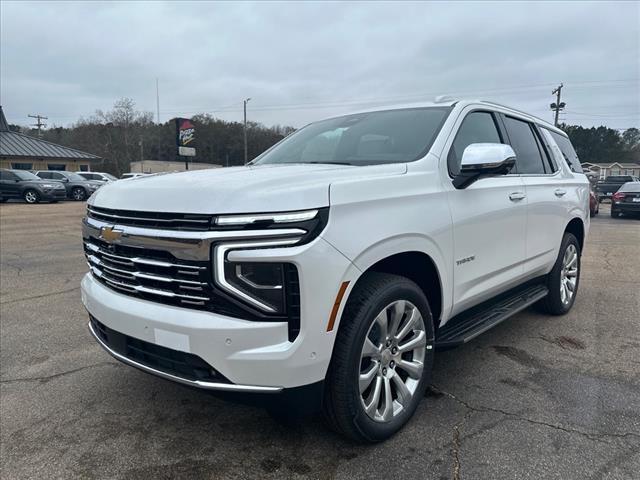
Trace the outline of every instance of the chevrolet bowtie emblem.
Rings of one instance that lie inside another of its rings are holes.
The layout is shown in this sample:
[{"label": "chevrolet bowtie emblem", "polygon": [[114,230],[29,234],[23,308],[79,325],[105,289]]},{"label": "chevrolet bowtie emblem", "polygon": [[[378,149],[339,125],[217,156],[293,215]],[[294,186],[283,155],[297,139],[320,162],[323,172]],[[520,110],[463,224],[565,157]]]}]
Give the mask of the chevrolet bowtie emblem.
[{"label": "chevrolet bowtie emblem", "polygon": [[120,240],[123,232],[122,230],[116,230],[112,227],[101,227],[100,234],[100,238],[108,242],[114,242]]}]

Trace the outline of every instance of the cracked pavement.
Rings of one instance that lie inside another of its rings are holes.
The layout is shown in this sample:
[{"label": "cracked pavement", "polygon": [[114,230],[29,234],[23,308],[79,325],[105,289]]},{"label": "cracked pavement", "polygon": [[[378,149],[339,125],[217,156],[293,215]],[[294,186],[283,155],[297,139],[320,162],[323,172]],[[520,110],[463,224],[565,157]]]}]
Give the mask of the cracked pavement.
[{"label": "cracked pavement", "polygon": [[436,354],[432,385],[411,422],[399,434],[381,445],[365,446],[352,444],[328,431],[316,416],[285,425],[275,422],[260,408],[224,401],[212,395],[158,379],[117,363],[97,346],[86,329],[86,316],[79,299],[79,282],[86,269],[82,253],[79,227],[85,204],[68,202],[54,205],[3,204],[0,209],[0,472],[1,478],[272,478],[349,479],[386,478],[480,479],[633,479],[640,471],[640,220],[609,218],[606,203],[592,223],[592,231],[583,256],[580,289],[574,309],[565,317],[547,317],[530,308],[466,345]]}]

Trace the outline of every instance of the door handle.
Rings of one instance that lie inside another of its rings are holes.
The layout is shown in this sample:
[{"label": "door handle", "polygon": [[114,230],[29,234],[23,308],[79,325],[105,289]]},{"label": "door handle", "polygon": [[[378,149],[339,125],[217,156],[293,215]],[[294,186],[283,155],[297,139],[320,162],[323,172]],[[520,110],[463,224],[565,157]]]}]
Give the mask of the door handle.
[{"label": "door handle", "polygon": [[562,189],[556,189],[554,192],[554,193],[557,197],[561,197],[565,195],[567,193],[566,190]]},{"label": "door handle", "polygon": [[513,201],[521,200],[525,198],[526,197],[525,193],[521,192],[513,192],[509,194],[509,199]]}]

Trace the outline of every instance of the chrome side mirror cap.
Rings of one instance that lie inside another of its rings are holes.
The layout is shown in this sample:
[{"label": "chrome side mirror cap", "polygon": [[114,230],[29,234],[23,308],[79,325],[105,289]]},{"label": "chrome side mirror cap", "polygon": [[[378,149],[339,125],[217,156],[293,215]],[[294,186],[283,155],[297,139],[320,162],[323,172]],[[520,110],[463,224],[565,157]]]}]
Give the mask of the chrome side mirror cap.
[{"label": "chrome side mirror cap", "polygon": [[454,178],[453,183],[454,187],[458,189],[463,189],[480,178],[499,175],[505,175],[509,173],[515,164],[516,159],[516,155],[511,146],[505,144],[493,143],[475,143],[466,147],[463,153],[461,162],[460,173]]}]

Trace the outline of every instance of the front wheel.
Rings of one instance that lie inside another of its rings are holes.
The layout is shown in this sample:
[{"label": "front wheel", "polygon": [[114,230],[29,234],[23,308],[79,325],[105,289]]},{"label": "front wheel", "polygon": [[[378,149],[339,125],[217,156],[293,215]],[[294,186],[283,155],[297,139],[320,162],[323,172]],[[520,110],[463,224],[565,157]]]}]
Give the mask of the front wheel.
[{"label": "front wheel", "polygon": [[542,301],[543,309],[548,313],[555,315],[564,315],[571,309],[575,300],[578,289],[580,276],[581,256],[580,245],[576,237],[570,233],[565,233],[561,245],[559,255],[552,270],[548,275],[547,280],[547,285],[549,289],[549,294]]},{"label": "front wheel", "polygon": [[77,201],[82,201],[83,199],[84,201],[87,196],[85,189],[80,187],[79,187],[72,189],[72,198]]},{"label": "front wheel", "polygon": [[29,189],[24,192],[23,197],[26,202],[30,204],[34,204],[39,202],[40,198],[38,192],[32,189]]},{"label": "front wheel", "polygon": [[434,333],[431,312],[425,295],[415,283],[403,277],[372,272],[358,282],[345,308],[334,348],[333,356],[327,377],[323,410],[329,425],[337,431],[355,440],[363,442],[379,442],[391,436],[401,429],[414,413],[430,381],[433,358]]}]

